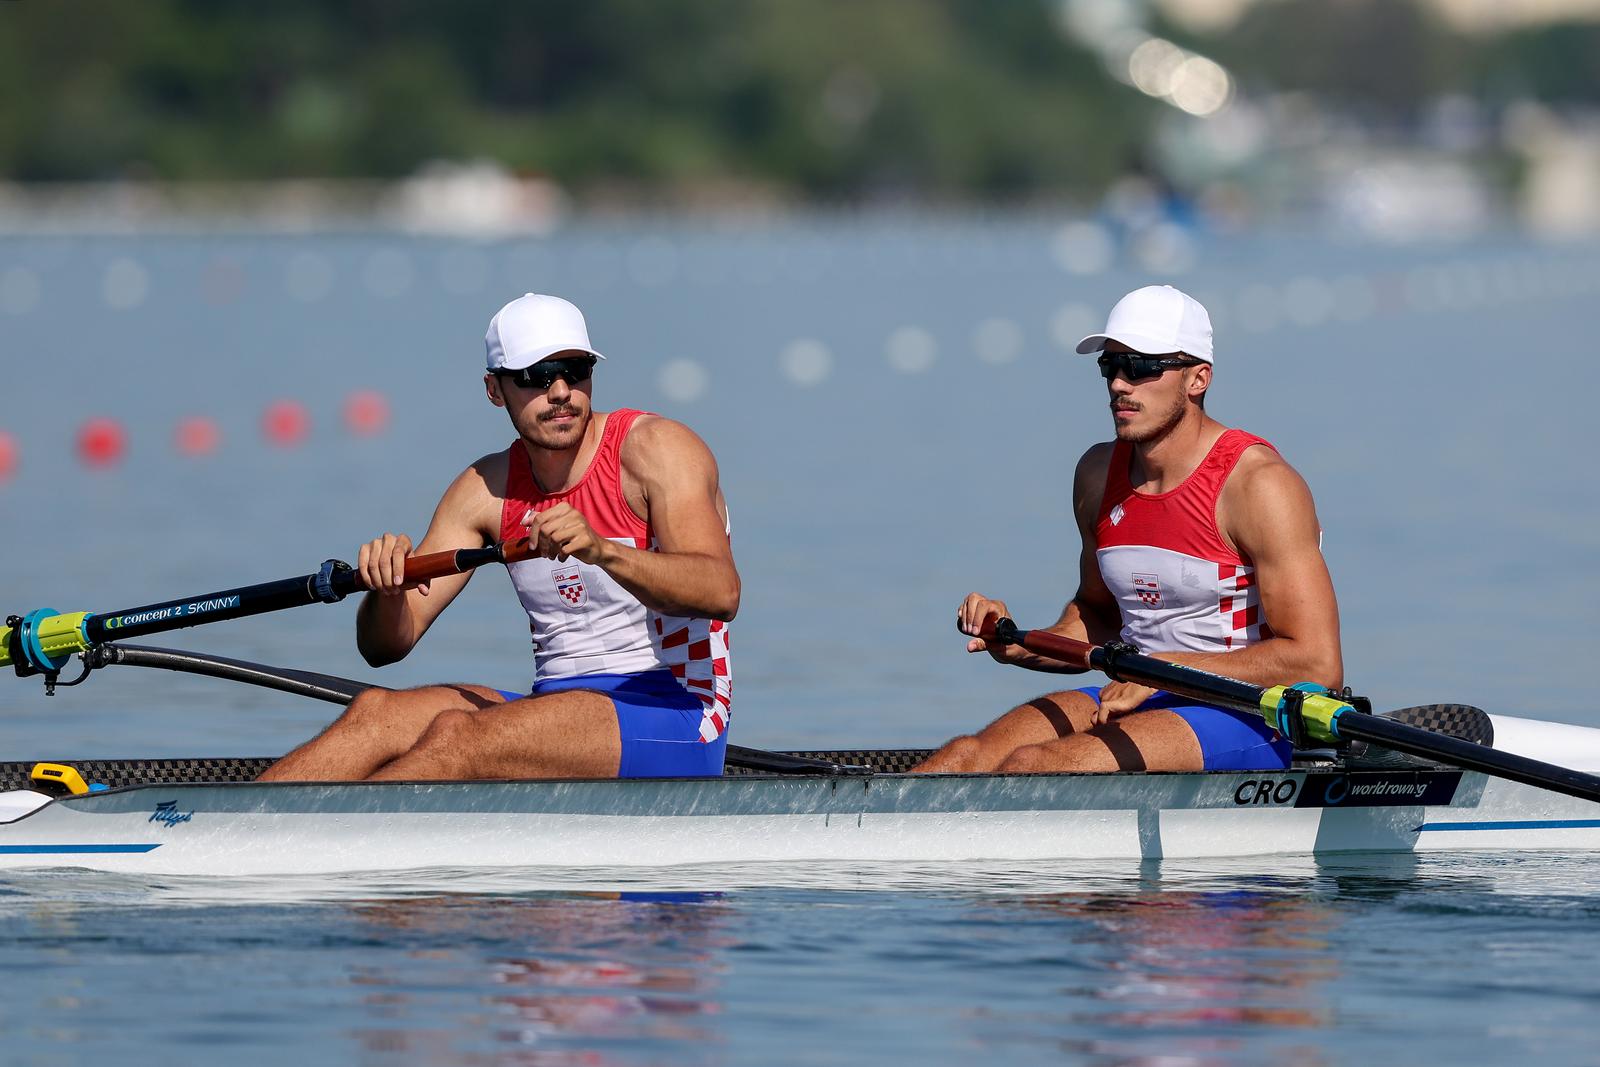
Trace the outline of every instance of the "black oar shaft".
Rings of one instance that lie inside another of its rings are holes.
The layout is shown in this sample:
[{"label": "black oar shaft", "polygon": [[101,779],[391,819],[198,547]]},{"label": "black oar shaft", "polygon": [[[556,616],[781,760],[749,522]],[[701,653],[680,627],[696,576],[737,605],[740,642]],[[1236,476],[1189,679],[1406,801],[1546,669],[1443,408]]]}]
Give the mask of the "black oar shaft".
[{"label": "black oar shaft", "polygon": [[1130,651],[1120,650],[1114,646],[1095,646],[1088,656],[1090,666],[1114,679],[1147,684],[1178,695],[1190,697],[1251,714],[1258,714],[1265,688],[1191,667],[1172,663]]},{"label": "black oar shaft", "polygon": [[[1135,682],[1238,711],[1261,716],[1274,726],[1263,703],[1272,687],[1264,687],[1140,654],[1128,646],[1110,645],[1097,646],[1046,631],[1020,630],[1010,619],[999,619],[984,627],[982,636],[1016,644],[1042,656],[1096,669],[1114,679]],[[1416,756],[1600,803],[1600,776],[1558,766],[1344,707],[1329,721],[1339,740],[1364,740]]]},{"label": "black oar shaft", "polygon": [[1141,654],[1129,646],[1088,644],[1042,630],[1021,630],[1012,620],[1003,618],[984,630],[983,636],[1023,647],[1039,655],[1091,668],[1115,680],[1136,682],[1247,713],[1259,714],[1264,687]]},{"label": "black oar shaft", "polygon": [[319,575],[312,574],[108,613],[91,615],[84,623],[85,634],[91,643],[117,639],[135,638],[207,623],[250,616],[339,598],[360,588],[359,578],[351,570],[334,570],[330,578],[336,596],[320,597],[315,588]]},{"label": "black oar shaft", "polygon": [[1350,713],[1339,718],[1340,735],[1351,739],[1372,742],[1394,750],[1587,800],[1600,801],[1600,777],[1500,750],[1373,715]]},{"label": "black oar shaft", "polygon": [[[317,573],[107,613],[60,613],[45,609],[7,619],[0,629],[0,666],[12,665],[19,675],[45,674],[49,687],[67,658],[109,640],[138,637],[311,604],[337,602],[352,592],[367,588],[348,564],[329,559]],[[405,580],[407,587],[469,570],[488,563],[512,563],[531,558],[536,548],[524,537],[484,547],[436,552],[406,558]]]},{"label": "black oar shaft", "polygon": [[[207,623],[251,616],[321,602],[330,603],[366,588],[356,571],[337,561],[329,561],[316,573],[119,611],[90,615],[83,627],[90,643],[141,637]],[[493,545],[413,556],[406,561],[406,581],[410,585],[468,571],[482,565],[528,558],[529,548],[525,539]]]}]

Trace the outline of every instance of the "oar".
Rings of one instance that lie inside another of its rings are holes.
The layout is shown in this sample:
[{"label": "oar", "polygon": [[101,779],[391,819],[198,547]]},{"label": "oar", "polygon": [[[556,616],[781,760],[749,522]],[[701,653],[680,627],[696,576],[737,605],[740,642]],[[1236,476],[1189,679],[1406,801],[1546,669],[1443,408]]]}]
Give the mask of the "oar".
[{"label": "oar", "polygon": [[[327,560],[316,573],[107,613],[58,613],[51,609],[36,610],[23,617],[11,616],[0,630],[0,667],[13,666],[19,675],[56,674],[72,655],[106,641],[127,639],[316,603],[333,603],[366,588],[355,570],[339,560]],[[405,573],[407,586],[467,571],[489,563],[511,563],[530,558],[532,551],[525,537],[481,548],[438,552],[407,558]]]},{"label": "oar", "polygon": [[1367,713],[1313,684],[1264,687],[1141,654],[1129,644],[1094,645],[1042,630],[1021,630],[1010,618],[989,619],[982,626],[980,637],[1020,646],[1039,655],[1101,672],[1115,680],[1135,682],[1257,716],[1299,746],[1308,740],[1324,743],[1359,739],[1442,763],[1600,803],[1600,777],[1498,750]]}]

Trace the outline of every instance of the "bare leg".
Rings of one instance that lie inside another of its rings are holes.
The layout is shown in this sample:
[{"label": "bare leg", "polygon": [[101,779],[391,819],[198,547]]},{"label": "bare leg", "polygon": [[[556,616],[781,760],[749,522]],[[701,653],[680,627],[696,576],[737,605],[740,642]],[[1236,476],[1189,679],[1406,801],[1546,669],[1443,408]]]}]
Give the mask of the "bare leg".
[{"label": "bare leg", "polygon": [[1069,737],[1089,729],[1096,702],[1077,691],[1062,691],[1044,695],[1012,709],[975,734],[958,737],[947,743],[922,763],[911,769],[913,773],[959,772],[986,772],[995,770],[1017,747],[1043,743]]},{"label": "bare leg", "polygon": [[615,705],[606,694],[589,690],[569,690],[502,703],[479,710],[450,709],[437,714],[409,749],[368,775],[369,780],[441,780],[550,777],[613,777],[620,771],[621,745]]},{"label": "bare leg", "polygon": [[441,711],[488,708],[505,701],[493,688],[468,685],[451,685],[400,691],[376,687],[363,691],[323,733],[289,753],[261,775],[258,780],[325,781],[361,780],[412,747]]},{"label": "bare leg", "polygon": [[1189,724],[1179,714],[1163,709],[1131,712],[1085,732],[1019,748],[1006,757],[998,769],[1003,773],[1149,771],[1203,771],[1204,759],[1200,744]]}]

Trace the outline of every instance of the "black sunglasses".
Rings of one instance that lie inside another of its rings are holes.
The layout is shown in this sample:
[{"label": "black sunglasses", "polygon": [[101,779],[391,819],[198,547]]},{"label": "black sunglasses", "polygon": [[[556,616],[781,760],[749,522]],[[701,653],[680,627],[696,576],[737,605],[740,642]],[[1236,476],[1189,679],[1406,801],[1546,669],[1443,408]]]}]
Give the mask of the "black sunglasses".
[{"label": "black sunglasses", "polygon": [[497,370],[497,374],[507,377],[520,387],[526,389],[547,390],[558,378],[573,386],[588,381],[591,377],[596,361],[593,356],[573,356],[553,359],[546,359],[516,370]]},{"label": "black sunglasses", "polygon": [[1121,373],[1132,382],[1160,375],[1167,369],[1199,365],[1206,361],[1189,358],[1178,359],[1163,355],[1122,352],[1114,353],[1104,352],[1096,359],[1102,376],[1109,381]]}]

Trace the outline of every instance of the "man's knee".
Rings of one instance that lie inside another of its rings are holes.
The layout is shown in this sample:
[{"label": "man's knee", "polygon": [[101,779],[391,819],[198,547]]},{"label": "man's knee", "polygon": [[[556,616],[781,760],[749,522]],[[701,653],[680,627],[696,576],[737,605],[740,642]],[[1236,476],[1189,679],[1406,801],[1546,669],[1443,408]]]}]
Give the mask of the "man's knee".
[{"label": "man's knee", "polygon": [[397,695],[394,690],[381,687],[372,687],[360,691],[346,707],[336,724],[348,727],[360,727],[381,721],[389,714],[393,698]]},{"label": "man's knee", "polygon": [[962,765],[973,763],[981,757],[985,746],[980,739],[972,735],[964,735],[952,739],[944,748],[943,752],[950,759]]},{"label": "man's knee", "polygon": [[977,765],[983,749],[982,741],[968,734],[952,739],[930,756],[918,769],[927,772],[953,772],[972,771]]},{"label": "man's knee", "polygon": [[1001,763],[998,769],[1000,773],[1039,773],[1054,770],[1053,761],[1046,745],[1027,745],[1018,748],[1008,755]]},{"label": "man's knee", "polygon": [[474,713],[460,709],[447,709],[434,716],[418,740],[417,747],[456,745],[474,733],[477,725]]}]

